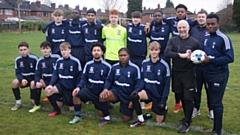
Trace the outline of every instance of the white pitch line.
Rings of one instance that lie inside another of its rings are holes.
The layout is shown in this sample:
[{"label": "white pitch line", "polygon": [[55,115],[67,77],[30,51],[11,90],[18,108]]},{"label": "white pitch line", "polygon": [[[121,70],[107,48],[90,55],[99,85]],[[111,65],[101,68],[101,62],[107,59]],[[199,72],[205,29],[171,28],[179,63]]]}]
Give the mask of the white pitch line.
[{"label": "white pitch line", "polygon": [[[167,122],[158,123],[150,121],[146,121],[145,124],[146,125],[150,126],[165,127],[176,130],[176,132],[179,127],[179,125],[175,123],[171,123]],[[99,118],[99,117],[96,112],[87,111],[83,111],[82,113],[82,117],[83,116],[91,118]],[[191,126],[190,130],[204,133],[204,128],[200,126]],[[114,121],[121,122],[122,120],[123,119],[115,115],[111,115],[111,120]],[[0,100],[0,104],[9,105],[13,105],[16,103],[14,102],[8,102],[1,99]],[[64,108],[61,108],[61,113],[65,114],[69,114],[74,115],[74,112],[71,112]],[[42,106],[41,109],[47,111],[52,111],[52,107],[48,106]],[[223,134],[226,135],[240,135],[240,133],[235,133],[231,134],[225,131],[223,131]],[[30,104],[22,104],[22,106],[27,108],[31,108],[33,106]]]}]

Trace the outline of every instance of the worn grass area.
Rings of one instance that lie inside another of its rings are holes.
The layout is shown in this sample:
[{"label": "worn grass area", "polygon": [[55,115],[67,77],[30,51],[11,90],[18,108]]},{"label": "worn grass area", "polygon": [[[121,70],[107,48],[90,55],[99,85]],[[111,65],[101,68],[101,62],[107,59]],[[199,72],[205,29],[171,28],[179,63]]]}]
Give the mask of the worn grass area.
[{"label": "worn grass area", "polygon": [[[100,119],[97,115],[97,112],[92,105],[83,105],[82,112],[83,110],[83,121],[75,125],[69,125],[68,122],[73,118],[74,114],[68,111],[66,107],[62,107],[63,111],[63,114],[52,118],[47,117],[47,114],[51,111],[51,107],[49,103],[42,103],[43,108],[39,111],[35,113],[29,113],[28,111],[32,106],[29,99],[29,89],[27,88],[21,90],[22,101],[24,106],[19,111],[11,111],[10,108],[15,104],[14,97],[11,90],[11,81],[15,78],[14,67],[14,61],[18,55],[17,44],[22,41],[27,41],[30,46],[31,52],[40,56],[39,44],[45,39],[45,35],[39,32],[29,32],[21,35],[14,33],[8,33],[6,34],[0,33],[1,38],[0,43],[1,48],[0,51],[0,104],[1,111],[0,116],[0,135],[24,134],[25,135],[35,134],[50,135],[55,134],[59,135],[72,134],[80,134],[84,135],[86,134],[115,135],[119,134],[144,135],[152,134],[161,135],[172,135],[177,134],[178,125],[175,123],[183,117],[183,113],[182,109],[178,114],[173,114],[174,97],[172,93],[170,93],[168,102],[169,110],[167,117],[166,122],[160,125],[155,123],[153,118],[147,122],[145,127],[130,129],[129,127],[129,123],[123,123],[121,120],[121,116],[119,112],[119,106],[117,103],[111,112],[113,120],[112,124],[100,127],[96,126]],[[235,62],[230,65],[230,76],[223,102],[224,104],[224,113],[223,128],[225,134],[240,134],[240,120],[239,116],[240,112],[240,106],[238,105],[240,102],[240,85],[238,77],[240,76],[239,68],[240,69],[240,34],[230,34],[229,36],[232,40],[235,52]],[[203,130],[211,128],[214,123],[206,118],[208,112],[206,102],[206,96],[203,89],[203,96],[201,108],[201,115],[198,117],[193,119],[191,131],[188,134],[198,135],[203,134]],[[44,94],[42,94],[42,98],[44,98]]]}]

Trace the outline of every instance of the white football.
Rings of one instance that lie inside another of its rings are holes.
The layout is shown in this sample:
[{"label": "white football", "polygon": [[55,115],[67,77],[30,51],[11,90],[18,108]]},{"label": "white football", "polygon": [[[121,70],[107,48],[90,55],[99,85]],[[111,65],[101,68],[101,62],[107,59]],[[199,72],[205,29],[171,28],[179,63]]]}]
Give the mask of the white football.
[{"label": "white football", "polygon": [[194,64],[198,64],[202,62],[205,58],[205,52],[201,50],[196,50],[192,52],[191,55],[191,60]]}]

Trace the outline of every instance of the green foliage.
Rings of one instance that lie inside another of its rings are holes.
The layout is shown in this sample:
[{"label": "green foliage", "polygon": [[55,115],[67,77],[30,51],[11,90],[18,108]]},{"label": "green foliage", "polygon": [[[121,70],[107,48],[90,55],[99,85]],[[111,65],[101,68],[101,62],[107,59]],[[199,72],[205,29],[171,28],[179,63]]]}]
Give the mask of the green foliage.
[{"label": "green foliage", "polygon": [[132,18],[131,15],[131,13],[135,11],[139,11],[142,12],[142,1],[144,0],[128,0],[128,5],[127,18]]},{"label": "green foliage", "polygon": [[101,19],[100,19],[104,25],[105,24],[106,24],[108,20],[105,18]]},{"label": "green foliage", "polygon": [[71,11],[67,11],[64,13],[64,17],[67,18],[71,18],[72,16],[71,17],[72,12]]},{"label": "green foliage", "polygon": [[22,29],[25,31],[40,31],[44,25],[48,23],[49,22],[39,21],[35,22],[25,21],[27,22],[22,22],[21,27],[22,25]]},{"label": "green foliage", "polygon": [[240,27],[240,0],[234,0],[233,7],[233,19],[238,27]]},{"label": "green foliage", "polygon": [[166,3],[166,8],[174,8],[174,5],[172,1],[171,0],[167,0]]}]

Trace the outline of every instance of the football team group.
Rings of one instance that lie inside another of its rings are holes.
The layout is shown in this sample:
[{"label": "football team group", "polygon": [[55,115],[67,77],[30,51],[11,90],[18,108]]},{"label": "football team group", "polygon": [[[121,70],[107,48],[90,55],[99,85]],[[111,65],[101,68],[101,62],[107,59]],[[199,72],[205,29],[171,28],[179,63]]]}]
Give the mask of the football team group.
[{"label": "football team group", "polygon": [[[56,8],[53,14],[54,21],[44,26],[43,32],[46,32],[46,40],[40,44],[40,49],[43,55],[39,58],[29,52],[29,46],[27,42],[23,42],[19,43],[18,48],[20,55],[15,61],[15,66],[16,78],[12,83],[12,90],[16,101],[16,105],[10,109],[16,111],[22,106],[20,92],[20,88],[30,87],[30,98],[34,106],[28,112],[35,112],[41,108],[40,102],[41,92],[43,88],[46,96],[45,101],[49,101],[54,110],[47,116],[52,117],[62,113],[60,107],[64,104],[69,107],[69,111],[75,111],[75,116],[69,123],[74,124],[82,120],[81,113],[82,103],[92,102],[102,118],[98,125],[99,126],[111,123],[111,119],[109,110],[114,103],[120,102],[119,108],[124,122],[132,121],[134,109],[137,115],[137,121],[130,124],[130,128],[144,125],[149,116],[143,115],[142,109],[152,110],[156,115],[156,122],[160,123],[164,121],[168,109],[167,103],[170,87],[170,78],[171,80],[171,89],[174,93],[175,99],[174,113],[177,113],[182,107],[184,112],[184,118],[178,122],[181,124],[178,133],[185,133],[189,130],[192,118],[200,115],[201,91],[204,84],[207,97],[207,105],[209,109],[208,117],[215,122],[212,129],[205,132],[221,135],[222,131],[223,106],[222,101],[229,75],[228,64],[234,61],[234,55],[231,40],[223,33],[219,29],[219,17],[215,14],[208,14],[204,11],[197,12],[197,19],[194,21],[186,17],[187,7],[182,4],[176,5],[176,17],[164,18],[162,10],[155,10],[153,14],[153,21],[145,25],[141,23],[142,14],[138,11],[132,12],[132,22],[127,24],[125,28],[118,24],[119,17],[119,13],[116,9],[109,10],[109,24],[104,26],[101,21],[96,19],[96,11],[93,9],[89,9],[86,16],[87,20],[80,19],[80,10],[72,10],[72,19],[63,19],[64,12]],[[198,64],[194,64],[190,59],[191,53],[195,50],[203,50],[205,53],[204,59]],[[150,103],[150,106],[145,108],[144,103]],[[151,41],[148,43],[147,37]]]}]

